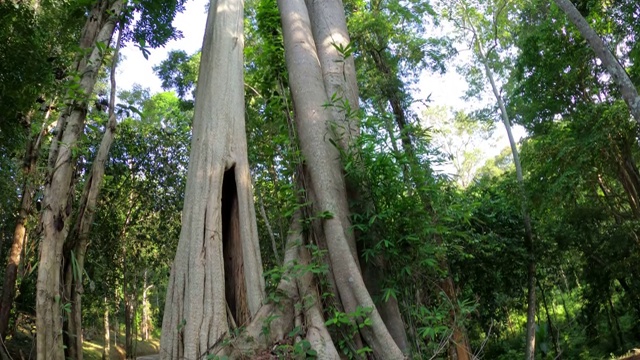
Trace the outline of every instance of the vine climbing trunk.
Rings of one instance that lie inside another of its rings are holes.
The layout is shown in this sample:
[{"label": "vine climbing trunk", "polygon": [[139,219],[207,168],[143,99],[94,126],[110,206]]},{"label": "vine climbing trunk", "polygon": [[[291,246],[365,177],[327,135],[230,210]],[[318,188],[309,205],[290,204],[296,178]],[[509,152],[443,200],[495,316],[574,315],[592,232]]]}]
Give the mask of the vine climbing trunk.
[{"label": "vine climbing trunk", "polygon": [[101,0],[94,5],[89,14],[80,39],[80,47],[84,55],[75,63],[74,72],[79,76],[78,89],[83,96],[71,96],[59,118],[49,152],[47,180],[45,180],[42,219],[44,236],[41,244],[38,271],[36,303],[36,325],[38,330],[37,349],[38,359],[56,360],[65,358],[62,335],[62,316],[61,311],[62,303],[69,300],[62,297],[61,290],[61,271],[63,256],[63,246],[69,232],[69,217],[72,211],[72,195],[71,189],[76,149],[79,138],[83,131],[87,110],[86,100],[93,91],[104,55],[103,49],[108,46],[113,34],[118,17],[121,13],[123,6],[122,0],[109,1]]},{"label": "vine climbing trunk", "polygon": [[248,324],[259,310],[264,298],[264,283],[247,155],[244,114],[243,49],[243,24],[244,4],[242,0],[213,0],[210,2],[197,87],[192,141],[180,238],[169,281],[163,322],[160,355],[161,359],[198,359],[209,353],[224,338],[231,322],[241,326]]}]

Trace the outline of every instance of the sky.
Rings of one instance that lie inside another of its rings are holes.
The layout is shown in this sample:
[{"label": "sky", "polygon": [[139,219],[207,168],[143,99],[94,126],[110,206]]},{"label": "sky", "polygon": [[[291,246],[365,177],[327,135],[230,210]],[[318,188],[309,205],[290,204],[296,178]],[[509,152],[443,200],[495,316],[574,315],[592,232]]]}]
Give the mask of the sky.
[{"label": "sky", "polygon": [[135,83],[150,89],[152,94],[153,93],[162,91],[161,86],[161,82],[157,76],[153,73],[153,66],[157,65],[162,61],[166,59],[169,51],[176,50],[183,50],[190,54],[194,53],[200,49],[202,45],[207,16],[205,7],[208,1],[206,0],[191,0],[185,4],[186,10],[175,17],[174,26],[183,33],[183,38],[170,41],[165,47],[156,49],[150,49],[150,54],[148,60],[143,57],[142,52],[131,43],[121,50],[121,55],[125,58],[116,73],[116,78],[118,89],[131,89]]},{"label": "sky", "polygon": [[[207,0],[190,0],[185,5],[185,11],[177,15],[174,21],[174,26],[183,33],[183,38],[176,40],[172,40],[164,48],[150,49],[149,59],[144,58],[140,50],[131,44],[120,50],[124,60],[119,67],[116,74],[117,87],[122,90],[130,90],[134,84],[138,84],[154,93],[162,91],[161,82],[153,71],[153,66],[157,65],[166,58],[169,51],[176,50],[183,50],[190,54],[194,53],[200,49],[202,45],[207,16],[206,9]],[[465,80],[451,67],[450,71],[443,75],[426,72],[422,74],[415,88],[418,92],[413,96],[418,99],[424,99],[431,95],[432,105],[441,105],[459,110],[468,110],[479,108],[482,104],[478,102],[463,100],[462,97],[467,87]],[[509,146],[504,127],[498,122],[494,134],[479,150],[488,159],[499,154],[504,148]],[[521,127],[515,127],[514,135],[518,141],[525,133]],[[415,105],[413,110],[419,114],[426,107],[423,105]]]}]

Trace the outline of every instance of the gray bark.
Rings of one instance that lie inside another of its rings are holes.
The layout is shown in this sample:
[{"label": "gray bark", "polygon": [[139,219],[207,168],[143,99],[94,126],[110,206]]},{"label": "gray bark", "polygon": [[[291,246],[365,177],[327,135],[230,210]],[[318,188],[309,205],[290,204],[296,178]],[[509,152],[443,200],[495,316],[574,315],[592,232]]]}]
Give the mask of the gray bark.
[{"label": "gray bark", "polygon": [[[63,245],[69,231],[68,218],[72,211],[71,189],[73,170],[74,151],[83,128],[87,110],[87,105],[84,99],[75,99],[68,102],[58,121],[56,136],[52,142],[49,155],[48,176],[45,182],[43,212],[42,217],[44,236],[40,249],[40,259],[38,270],[36,308],[37,315],[36,324],[38,331],[37,349],[38,359],[64,359],[62,335],[62,318],[60,310],[64,300],[60,293],[61,266],[63,255]],[[112,37],[117,17],[121,12],[124,3],[120,0],[110,3],[106,1],[98,2],[91,11],[80,40],[80,48],[88,50],[87,55],[81,58],[76,64],[75,70],[80,77],[80,88],[84,97],[88,98],[92,92],[102,63],[103,52],[95,44],[100,43],[107,45]]]},{"label": "gray bark", "polygon": [[620,88],[621,94],[636,122],[640,125],[640,97],[636,88],[626,71],[596,32],[591,28],[589,24],[570,0],[554,0],[558,7],[565,12],[568,18],[578,29],[581,34],[585,38],[612,78],[615,84]]},{"label": "gray bark", "polygon": [[372,327],[362,329],[363,338],[373,349],[375,356],[386,359],[402,359],[403,355],[391,336],[380,316],[366,288],[361,274],[344,232],[349,230],[340,217],[340,199],[336,199],[336,188],[341,189],[345,188],[337,149],[329,141],[333,136],[331,129],[331,113],[322,106],[328,102],[321,67],[311,29],[308,11],[302,0],[279,0],[278,5],[281,15],[285,48],[285,56],[294,102],[294,107],[301,149],[304,156],[311,179],[312,186],[311,190],[315,196],[315,209],[319,212],[327,212],[332,215],[324,217],[322,221],[331,266],[334,272],[337,289],[342,303],[346,312],[354,312],[357,306],[368,307],[372,309],[370,316]]},{"label": "gray bark", "polygon": [[[67,327],[69,343],[66,344],[70,357],[79,360],[83,360],[82,313],[82,303],[84,266],[90,230],[94,220],[95,211],[104,176],[105,167],[110,149],[115,137],[117,122],[115,112],[115,101],[116,93],[115,72],[120,45],[122,31],[120,31],[115,47],[111,69],[111,88],[108,120],[103,137],[92,164],[91,170],[85,184],[79,205],[78,213],[75,227],[70,233],[65,246],[65,254],[67,258],[65,283],[66,292],[65,297],[71,301],[71,313],[69,317]],[[74,268],[71,264],[71,247],[75,258],[75,275]]]},{"label": "gray bark", "polygon": [[215,0],[210,3],[197,88],[192,143],[180,239],[169,282],[163,323],[160,356],[164,359],[196,359],[207,353],[228,331],[227,306],[235,310],[235,321],[240,327],[256,316],[264,298],[264,285],[247,154],[244,114],[243,81],[243,0]]},{"label": "gray bark", "polygon": [[104,333],[103,337],[104,341],[102,359],[105,360],[110,360],[110,338],[109,315],[108,299],[105,295],[104,302],[104,307],[105,305],[103,319]]},{"label": "gray bark", "polygon": [[[352,115],[358,111],[358,92],[354,60],[352,56],[346,57],[338,51],[338,47],[347,48],[350,43],[342,0],[305,0],[317,55],[320,65],[328,107],[332,122],[331,126],[337,144],[342,152],[349,153],[355,139],[359,134],[358,119]],[[349,208],[347,186],[343,187],[335,187],[335,199],[339,200],[336,216],[340,217],[342,223],[346,224],[346,228],[350,228]],[[347,230],[345,235],[353,256],[359,266],[359,258],[357,254],[356,240],[353,231]],[[353,189],[350,193],[352,194],[357,190]]]},{"label": "gray bark", "polygon": [[527,271],[527,286],[528,290],[527,301],[527,323],[526,327],[527,331],[526,339],[525,358],[531,360],[535,359],[535,335],[536,325],[535,321],[536,309],[536,267],[534,242],[532,226],[527,204],[528,200],[525,192],[524,185],[523,171],[516,143],[512,133],[510,120],[503,100],[498,87],[496,83],[486,55],[481,43],[474,34],[476,40],[477,52],[484,67],[486,76],[489,80],[493,93],[499,106],[501,117],[505,127],[508,137],[516,170],[517,179],[520,190],[521,202],[521,210],[525,232],[525,246],[528,252]]}]

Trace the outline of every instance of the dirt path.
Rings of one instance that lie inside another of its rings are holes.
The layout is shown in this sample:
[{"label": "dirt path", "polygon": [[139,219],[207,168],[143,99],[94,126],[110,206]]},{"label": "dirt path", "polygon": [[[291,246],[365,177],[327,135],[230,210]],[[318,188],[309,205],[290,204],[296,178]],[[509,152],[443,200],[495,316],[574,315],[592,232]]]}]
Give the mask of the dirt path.
[{"label": "dirt path", "polygon": [[147,356],[137,357],[136,360],[158,360],[159,358],[159,356],[157,355],[145,355]]}]

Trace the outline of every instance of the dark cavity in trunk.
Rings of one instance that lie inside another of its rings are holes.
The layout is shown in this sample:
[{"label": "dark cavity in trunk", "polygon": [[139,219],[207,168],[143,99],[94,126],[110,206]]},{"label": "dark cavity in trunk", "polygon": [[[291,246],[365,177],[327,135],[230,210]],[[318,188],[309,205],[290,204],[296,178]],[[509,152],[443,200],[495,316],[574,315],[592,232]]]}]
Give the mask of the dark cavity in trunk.
[{"label": "dark cavity in trunk", "polygon": [[237,186],[235,176],[235,168],[233,167],[225,171],[223,180],[221,204],[222,214],[222,224],[223,248],[225,279],[225,290],[226,300],[232,317],[237,326],[241,326],[248,323],[250,318],[246,296],[246,291],[244,277],[244,271],[242,243],[240,234]]}]

